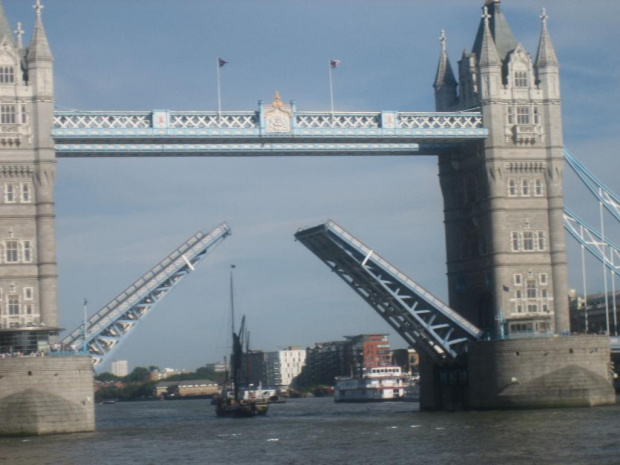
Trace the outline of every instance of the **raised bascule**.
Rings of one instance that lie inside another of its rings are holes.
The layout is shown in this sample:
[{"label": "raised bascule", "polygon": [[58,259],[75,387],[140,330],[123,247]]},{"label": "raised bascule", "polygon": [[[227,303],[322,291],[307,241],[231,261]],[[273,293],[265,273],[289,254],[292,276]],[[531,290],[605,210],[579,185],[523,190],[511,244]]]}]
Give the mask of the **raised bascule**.
[{"label": "raised bascule", "polygon": [[[36,18],[31,43],[25,47],[20,24],[15,39],[0,2],[0,352],[44,352],[59,340],[54,220],[54,183],[57,157],[256,156],[406,156],[437,155],[444,202],[449,304],[444,304],[333,221],[298,232],[295,236],[359,294],[422,355],[422,408],[430,410],[468,408],[503,408],[609,404],[615,402],[609,367],[609,340],[601,336],[570,337],[569,332],[567,268],[564,227],[595,252],[597,237],[564,207],[562,185],[565,157],[577,171],[581,165],[563,149],[559,64],[551,42],[544,11],[539,45],[535,60],[515,39],[498,0],[484,0],[482,17],[471,52],[465,51],[459,61],[456,78],[446,50],[446,35],[442,33],[439,63],[435,81],[436,112],[305,112],[277,97],[272,104],[259,103],[258,110],[239,112],[193,111],[55,111],[53,59],[43,25],[41,0],[36,0]],[[88,357],[0,359],[0,434],[86,431],[94,428],[91,361]],[[193,266],[192,259],[176,257],[180,268],[152,285],[159,290],[130,310],[119,300],[93,317],[92,324],[65,337],[73,345],[80,340],[102,356],[147,313],[153,300]],[[607,190],[591,187],[610,210],[620,204]]]}]

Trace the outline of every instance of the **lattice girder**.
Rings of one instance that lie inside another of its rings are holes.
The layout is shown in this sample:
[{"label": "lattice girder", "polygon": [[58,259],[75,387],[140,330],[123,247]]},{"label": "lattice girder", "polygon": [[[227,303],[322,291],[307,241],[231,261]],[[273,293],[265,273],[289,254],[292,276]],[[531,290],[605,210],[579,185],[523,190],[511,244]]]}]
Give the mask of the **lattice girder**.
[{"label": "lattice girder", "polygon": [[620,246],[606,238],[604,241],[601,234],[567,208],[564,208],[564,226],[574,239],[587,250],[608,269],[620,277]]},{"label": "lattice girder", "polygon": [[414,348],[437,364],[447,364],[455,362],[465,354],[468,342],[481,339],[482,331],[470,323],[410,279],[345,230],[331,220],[322,225],[298,231],[294,236],[311,251],[368,303]]},{"label": "lattice girder", "polygon": [[230,229],[224,222],[208,233],[197,232],[165,258],[95,314],[88,319],[86,335],[82,324],[61,341],[66,346],[83,347],[86,343],[86,350],[91,354],[95,366],[99,365],[137,326],[168,293],[188,274],[194,270],[196,265],[212,250],[230,235]]},{"label": "lattice girder", "polygon": [[270,124],[270,110],[261,105],[258,111],[226,112],[212,112],[156,110],[151,112],[56,111],[52,132],[56,145],[56,157],[125,156],[224,156],[333,155],[411,155],[444,153],[465,142],[482,140],[488,136],[488,130],[483,126],[482,115],[478,112],[439,113],[367,112],[302,112],[295,109],[281,115],[277,125]]},{"label": "lattice girder", "polygon": [[567,163],[595,197],[598,201],[602,203],[609,212],[614,216],[616,220],[620,221],[620,197],[613,192],[610,188],[603,183],[574,157],[571,153],[564,149],[564,156]]}]

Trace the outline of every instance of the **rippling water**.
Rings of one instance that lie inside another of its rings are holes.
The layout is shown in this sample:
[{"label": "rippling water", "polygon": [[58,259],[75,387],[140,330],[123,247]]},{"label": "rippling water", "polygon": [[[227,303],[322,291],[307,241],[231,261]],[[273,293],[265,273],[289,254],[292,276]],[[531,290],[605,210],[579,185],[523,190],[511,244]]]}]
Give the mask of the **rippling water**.
[{"label": "rippling water", "polygon": [[97,431],[93,433],[26,438],[0,439],[0,464],[14,465],[157,464],[352,464],[392,465],[397,464],[491,464],[495,465],[522,464],[620,464],[620,406],[577,409],[522,411],[440,413],[421,413],[417,403],[335,404],[331,398],[291,399],[288,403],[271,405],[268,416],[248,419],[217,418],[208,400],[121,403],[97,406]]}]

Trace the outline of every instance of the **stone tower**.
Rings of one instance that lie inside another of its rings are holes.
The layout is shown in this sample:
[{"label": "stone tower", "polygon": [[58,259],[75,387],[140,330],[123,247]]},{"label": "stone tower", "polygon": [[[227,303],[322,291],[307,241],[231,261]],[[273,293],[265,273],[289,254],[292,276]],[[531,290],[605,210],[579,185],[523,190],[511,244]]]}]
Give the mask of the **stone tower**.
[{"label": "stone tower", "polygon": [[53,73],[53,59],[41,19],[42,5],[37,0],[35,25],[30,44],[26,48],[21,40],[24,32],[18,23],[15,41],[0,1],[0,351],[27,352],[45,349],[49,342],[49,335],[57,333],[57,278],[55,248],[54,182],[56,165],[54,147],[51,132],[54,110]]},{"label": "stone tower", "polygon": [[486,0],[472,52],[464,51],[458,66],[458,84],[448,58],[445,34],[441,35],[441,53],[434,87],[437,111],[459,111],[479,108],[490,134],[483,143],[471,145],[439,158],[440,180],[444,199],[450,305],[495,338],[506,335],[563,333],[569,330],[567,277],[563,220],[563,143],[558,62],[547,29],[547,17],[543,9],[541,34],[536,60],[532,58],[520,43],[516,42],[498,0]]}]

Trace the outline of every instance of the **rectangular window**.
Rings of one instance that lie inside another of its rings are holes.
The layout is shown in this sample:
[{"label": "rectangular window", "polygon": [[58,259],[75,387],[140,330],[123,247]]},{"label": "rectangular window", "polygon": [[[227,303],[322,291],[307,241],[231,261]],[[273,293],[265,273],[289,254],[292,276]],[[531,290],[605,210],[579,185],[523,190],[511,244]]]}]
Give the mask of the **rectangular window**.
[{"label": "rectangular window", "polygon": [[514,277],[514,282],[515,286],[520,286],[522,283],[522,275],[520,274],[515,274]]},{"label": "rectangular window", "polygon": [[18,242],[16,241],[7,241],[6,244],[6,255],[5,259],[6,263],[17,263],[18,261]]},{"label": "rectangular window", "polygon": [[546,289],[541,289],[541,296],[543,299],[547,299],[548,295],[548,290]]},{"label": "rectangular window", "polygon": [[23,261],[26,263],[31,263],[33,260],[31,241],[23,241]]},{"label": "rectangular window", "polygon": [[522,125],[526,125],[530,124],[530,107],[528,106],[517,106],[517,124]]},{"label": "rectangular window", "polygon": [[540,125],[541,121],[539,108],[538,106],[534,106],[533,108],[534,120],[534,124],[539,125]]},{"label": "rectangular window", "polygon": [[528,85],[528,80],[527,71],[516,71],[515,74],[515,87],[527,87]]},{"label": "rectangular window", "polygon": [[528,299],[533,299],[537,298],[537,289],[536,284],[534,280],[529,280],[528,279],[526,288],[527,296]]},{"label": "rectangular window", "polygon": [[523,250],[527,251],[531,251],[535,250],[534,237],[534,232],[530,231],[525,231],[523,234]]},{"label": "rectangular window", "polygon": [[13,83],[14,83],[14,68],[11,66],[0,66],[0,84]]},{"label": "rectangular window", "polygon": [[15,196],[15,187],[13,183],[6,183],[5,186],[5,201],[8,203],[13,203],[16,201]]},{"label": "rectangular window", "polygon": [[24,300],[33,300],[33,288],[31,287],[25,287],[23,291],[24,291]]},{"label": "rectangular window", "polygon": [[542,251],[546,250],[546,235],[544,231],[538,231],[537,235],[538,237],[538,250]]},{"label": "rectangular window", "polygon": [[22,124],[26,124],[27,122],[27,112],[26,107],[27,106],[23,105],[21,107],[21,122]]},{"label": "rectangular window", "polygon": [[33,313],[33,304],[24,304],[24,311],[26,315],[32,315]]},{"label": "rectangular window", "polygon": [[22,183],[21,186],[21,201],[25,203],[27,203],[31,202],[32,198],[31,197],[31,193],[30,184],[28,183]]},{"label": "rectangular window", "polygon": [[0,105],[0,124],[16,124],[16,112],[15,105]]},{"label": "rectangular window", "polygon": [[511,232],[511,241],[512,251],[519,251],[520,249],[520,234],[517,232]]},{"label": "rectangular window", "polygon": [[519,290],[515,290],[515,298],[518,299],[522,299],[522,290],[518,289]]},{"label": "rectangular window", "polygon": [[528,302],[527,308],[529,313],[534,313],[538,312],[538,306],[536,302]]},{"label": "rectangular window", "polygon": [[507,121],[508,125],[514,125],[515,123],[514,110],[512,106],[508,106],[507,109]]},{"label": "rectangular window", "polygon": [[15,316],[19,315],[19,299],[17,295],[12,295],[8,296],[8,312],[10,316]]},{"label": "rectangular window", "polygon": [[545,273],[541,273],[539,276],[539,281],[541,285],[546,285],[548,282],[548,275]]}]

